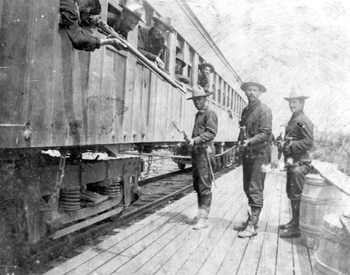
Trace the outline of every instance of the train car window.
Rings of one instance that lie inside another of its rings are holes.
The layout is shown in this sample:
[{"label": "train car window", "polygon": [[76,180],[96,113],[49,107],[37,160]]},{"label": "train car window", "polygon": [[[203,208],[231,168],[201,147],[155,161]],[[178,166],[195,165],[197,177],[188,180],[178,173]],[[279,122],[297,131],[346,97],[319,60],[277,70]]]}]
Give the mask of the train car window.
[{"label": "train car window", "polygon": [[223,90],[222,105],[225,106],[226,106],[226,83],[223,79],[222,83],[223,81]]},{"label": "train car window", "polygon": [[233,89],[231,89],[231,105],[230,106],[233,111],[234,109],[234,96],[235,90]]},{"label": "train car window", "polygon": [[120,7],[119,9],[111,4],[109,2],[108,6],[107,23],[109,26],[113,27],[119,18],[122,9]]},{"label": "train car window", "polygon": [[215,76],[213,73],[214,81],[212,81],[212,88],[213,96],[212,94],[213,100],[216,100],[216,91],[215,80]]},{"label": "train car window", "polygon": [[226,98],[226,107],[228,107],[229,109],[230,105],[230,101],[229,103],[230,95],[230,88],[228,84],[227,83]]},{"label": "train car window", "polygon": [[222,93],[221,95],[222,91],[222,81],[220,75],[218,78],[218,103],[221,104],[222,104]]},{"label": "train car window", "polygon": [[195,55],[195,53],[194,49],[190,47],[189,50],[189,56],[187,65],[188,67],[187,76],[189,77],[190,81],[190,85],[193,85],[193,67]]},{"label": "train car window", "polygon": [[235,112],[238,113],[238,94],[239,93],[235,92],[235,96],[234,109]]}]

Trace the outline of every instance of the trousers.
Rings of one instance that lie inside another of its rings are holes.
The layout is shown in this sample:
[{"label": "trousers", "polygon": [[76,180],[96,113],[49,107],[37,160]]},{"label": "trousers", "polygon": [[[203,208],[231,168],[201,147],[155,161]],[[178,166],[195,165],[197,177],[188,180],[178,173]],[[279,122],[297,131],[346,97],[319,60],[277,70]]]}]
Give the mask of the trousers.
[{"label": "trousers", "polygon": [[263,199],[264,183],[266,175],[266,172],[264,172],[263,165],[267,165],[270,161],[269,150],[264,150],[256,154],[252,154],[244,155],[242,160],[243,170],[243,185],[244,191],[248,199],[248,204],[252,207],[263,208]]},{"label": "trousers", "polygon": [[298,165],[288,166],[287,167],[287,180],[286,189],[287,195],[290,200],[300,200],[301,198],[302,193],[305,181],[305,177],[309,172],[311,167],[311,163],[310,162],[307,162],[303,163],[298,163]]},{"label": "trousers", "polygon": [[198,197],[198,201],[200,204],[200,208],[202,208],[209,212],[211,201],[212,191],[211,193],[212,182],[212,178],[208,161],[206,154],[206,148],[200,147],[198,148],[194,147],[192,151],[192,161],[193,183],[193,188],[197,193]]}]

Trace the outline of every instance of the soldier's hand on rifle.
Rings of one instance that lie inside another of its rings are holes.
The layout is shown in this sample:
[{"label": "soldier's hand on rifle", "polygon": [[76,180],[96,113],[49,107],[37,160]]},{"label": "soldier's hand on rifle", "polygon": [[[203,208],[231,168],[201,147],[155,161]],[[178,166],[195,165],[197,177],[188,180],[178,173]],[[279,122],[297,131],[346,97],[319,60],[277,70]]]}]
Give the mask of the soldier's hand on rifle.
[{"label": "soldier's hand on rifle", "polygon": [[249,144],[249,140],[244,140],[244,141],[243,145],[242,143],[243,147],[247,147]]},{"label": "soldier's hand on rifle", "polygon": [[164,63],[159,56],[157,56],[155,61],[156,61],[157,64],[160,69],[164,70],[165,66],[164,68]]},{"label": "soldier's hand on rifle", "polygon": [[287,156],[291,154],[291,149],[292,141],[284,141],[282,144],[283,148],[283,152],[285,156]]},{"label": "soldier's hand on rifle", "polygon": [[189,138],[187,142],[189,146],[193,146],[194,144],[194,139],[191,138],[190,140]]},{"label": "soldier's hand on rifle", "polygon": [[106,39],[101,39],[100,41],[100,45],[102,46],[106,45],[110,45],[114,47],[119,51],[119,50],[126,49],[126,45],[119,40],[120,39],[114,38],[108,38]]}]

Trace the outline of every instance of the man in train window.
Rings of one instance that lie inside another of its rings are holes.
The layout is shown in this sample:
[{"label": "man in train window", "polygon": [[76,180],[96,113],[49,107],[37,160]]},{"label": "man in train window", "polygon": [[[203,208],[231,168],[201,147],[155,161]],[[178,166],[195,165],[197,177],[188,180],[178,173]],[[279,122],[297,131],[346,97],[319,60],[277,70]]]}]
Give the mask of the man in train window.
[{"label": "man in train window", "polygon": [[186,66],[186,63],[181,59],[177,57],[176,59],[175,68],[175,76],[177,80],[185,84],[189,84],[190,82],[190,81],[189,77],[182,75],[182,71],[181,73],[182,68]]},{"label": "man in train window", "polygon": [[212,198],[211,185],[213,178],[213,168],[215,165],[215,151],[213,142],[218,130],[218,119],[215,111],[210,108],[207,103],[207,97],[212,93],[205,93],[204,89],[198,85],[193,86],[193,96],[187,99],[192,99],[195,106],[198,111],[196,115],[192,136],[188,141],[189,146],[192,146],[192,159],[193,185],[194,189],[197,193],[198,207],[198,215],[190,222],[194,225],[193,229],[198,230],[208,227],[207,222]]},{"label": "man in train window", "polygon": [[300,201],[306,176],[309,172],[311,167],[311,159],[309,151],[312,149],[314,139],[313,130],[314,126],[310,119],[303,112],[305,101],[308,97],[304,95],[302,90],[299,88],[293,88],[289,97],[284,99],[289,102],[289,106],[292,113],[292,116],[286,128],[284,140],[282,145],[285,162],[285,166],[287,170],[287,181],[286,190],[288,198],[290,199],[292,211],[292,220],[286,224],[280,225],[279,228],[285,230],[280,235],[281,238],[289,238],[300,237],[299,221],[300,213]]},{"label": "man in train window", "polygon": [[94,36],[91,31],[91,27],[101,11],[101,6],[99,0],[60,0],[61,26],[66,29],[68,36],[71,41],[74,48],[80,50],[89,51],[93,51],[100,48],[102,46],[109,45],[114,46],[118,50],[124,49],[119,40],[114,38],[108,39],[101,39]]},{"label": "man in train window", "polygon": [[114,24],[113,29],[120,35],[124,38],[127,39],[128,33],[133,30],[135,29],[135,28],[138,24],[140,20],[144,22],[141,17],[142,17],[143,11],[143,5],[134,0],[132,1],[127,1],[125,5],[121,5],[123,9],[120,15],[116,20]]},{"label": "man in train window", "polygon": [[169,32],[173,32],[171,25],[171,19],[168,17],[160,17],[162,18],[153,17],[154,25],[150,30],[140,27],[138,35],[138,50],[147,58],[152,61],[156,62],[156,63],[160,69],[164,70],[164,63],[162,59],[161,60],[161,55],[163,51],[165,40],[165,35]]},{"label": "man in train window", "polygon": [[202,63],[199,67],[198,84],[199,85],[203,87],[206,91],[209,91],[209,78],[210,74],[214,72],[215,70],[214,66],[212,64],[208,63]]},{"label": "man in train window", "polygon": [[263,204],[263,198],[264,184],[266,173],[265,167],[271,162],[271,149],[270,145],[272,125],[272,113],[269,107],[261,103],[259,99],[262,93],[266,93],[266,88],[257,81],[252,80],[241,85],[241,89],[244,91],[249,103],[248,106],[243,109],[241,117],[240,126],[245,128],[245,135],[241,140],[243,144],[240,149],[241,153],[243,169],[243,186],[250,208],[250,212],[248,209],[248,215],[245,221],[238,225],[234,226],[234,229],[239,231],[238,236],[242,238],[251,237],[257,235],[257,231],[259,217]]}]

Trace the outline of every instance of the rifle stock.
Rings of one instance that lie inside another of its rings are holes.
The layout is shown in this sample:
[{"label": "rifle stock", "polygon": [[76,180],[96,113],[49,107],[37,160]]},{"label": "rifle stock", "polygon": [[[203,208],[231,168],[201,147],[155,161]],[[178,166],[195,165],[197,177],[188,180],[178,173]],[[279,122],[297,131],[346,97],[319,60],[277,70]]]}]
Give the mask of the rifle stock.
[{"label": "rifle stock", "polygon": [[139,61],[164,81],[166,81],[179,90],[180,90],[181,93],[186,94],[186,91],[178,84],[172,79],[170,77],[168,74],[158,68],[154,63],[149,60],[129,43],[124,39],[117,33],[114,30],[114,29],[107,25],[107,23],[103,21],[98,21],[95,26],[96,26],[99,32],[107,36],[112,37],[117,39],[124,44],[126,50],[127,50]]}]

